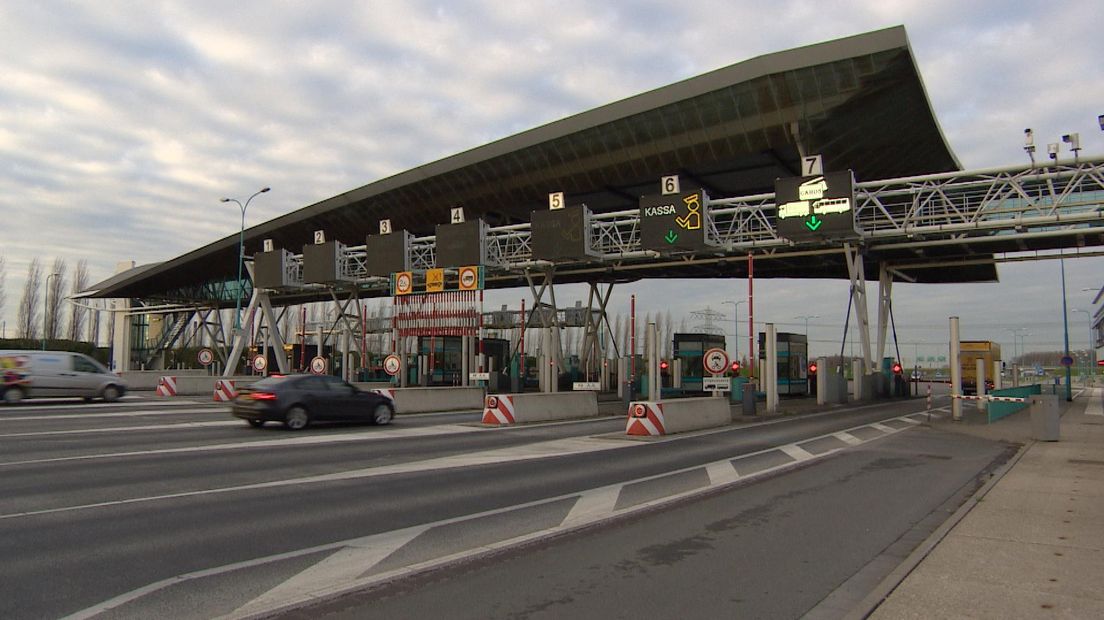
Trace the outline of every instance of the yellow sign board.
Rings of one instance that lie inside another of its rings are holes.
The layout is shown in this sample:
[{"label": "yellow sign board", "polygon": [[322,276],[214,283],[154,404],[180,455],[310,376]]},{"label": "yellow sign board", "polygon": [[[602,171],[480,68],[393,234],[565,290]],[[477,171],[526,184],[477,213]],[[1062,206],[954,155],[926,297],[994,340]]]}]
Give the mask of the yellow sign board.
[{"label": "yellow sign board", "polygon": [[442,292],[444,289],[444,269],[429,269],[426,271],[425,282],[425,290],[430,293],[435,292]]}]

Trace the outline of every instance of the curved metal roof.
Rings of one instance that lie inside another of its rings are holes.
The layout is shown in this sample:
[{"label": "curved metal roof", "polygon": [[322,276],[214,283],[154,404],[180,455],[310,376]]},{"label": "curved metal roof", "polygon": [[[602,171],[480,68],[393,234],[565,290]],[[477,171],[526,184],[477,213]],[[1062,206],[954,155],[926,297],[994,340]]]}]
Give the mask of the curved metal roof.
[{"label": "curved metal roof", "polygon": [[[528,221],[531,211],[545,207],[548,192],[564,191],[572,203],[586,203],[594,213],[635,208],[641,195],[656,193],[660,176],[675,174],[717,198],[773,191],[774,178],[798,175],[801,152],[822,154],[826,169],[852,169],[860,182],[961,169],[936,120],[902,26],[761,56],[522,132],[331,197],[245,231],[245,253],[260,252],[263,238],[294,251],[311,241],[314,230],[326,230],[328,238],[358,246],[378,230],[378,220],[390,217],[394,230],[406,229],[417,235],[432,235],[436,224],[448,222],[449,209],[462,204],[470,218],[483,217],[491,226]],[[231,235],[194,251],[99,286],[96,296],[194,301],[206,282],[233,280],[238,235]],[[657,271],[653,276],[682,277],[694,274]],[[797,276],[782,269],[777,277]]]}]

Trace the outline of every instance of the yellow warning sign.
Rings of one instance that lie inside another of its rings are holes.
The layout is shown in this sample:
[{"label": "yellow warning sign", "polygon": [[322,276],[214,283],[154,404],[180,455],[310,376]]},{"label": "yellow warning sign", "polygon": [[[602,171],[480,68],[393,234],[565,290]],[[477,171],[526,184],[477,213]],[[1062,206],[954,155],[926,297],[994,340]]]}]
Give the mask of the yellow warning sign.
[{"label": "yellow warning sign", "polygon": [[426,271],[425,282],[425,289],[427,293],[438,292],[442,292],[444,289],[444,269],[430,269]]}]

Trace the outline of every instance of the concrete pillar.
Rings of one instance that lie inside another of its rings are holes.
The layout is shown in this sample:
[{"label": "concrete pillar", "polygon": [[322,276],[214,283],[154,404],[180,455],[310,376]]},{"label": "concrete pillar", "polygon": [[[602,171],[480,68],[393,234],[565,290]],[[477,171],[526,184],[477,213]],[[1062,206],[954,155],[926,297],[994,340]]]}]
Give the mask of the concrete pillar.
[{"label": "concrete pillar", "polygon": [[646,330],[646,344],[648,355],[649,391],[648,400],[653,401],[659,401],[661,393],[661,381],[659,351],[657,328],[655,322],[648,322]]},{"label": "concrete pillar", "polygon": [[816,379],[817,399],[818,405],[825,405],[828,401],[828,380],[829,374],[827,364],[827,358],[821,357],[816,359],[817,369]]},{"label": "concrete pillar", "polygon": [[683,360],[679,358],[675,358],[671,366],[673,379],[672,383],[672,387],[676,389],[682,388],[682,364]]},{"label": "concrete pillar", "polygon": [[959,397],[962,395],[961,380],[959,319],[956,315],[950,318],[950,355],[949,359],[951,386],[951,400],[952,420],[957,421],[962,421],[962,403]]},{"label": "concrete pillar", "polygon": [[765,327],[766,353],[765,367],[763,371],[766,395],[766,413],[774,413],[777,409],[779,400],[777,370],[777,347],[775,327],[773,323],[767,323]]},{"label": "concrete pillar", "polygon": [[628,367],[627,358],[623,357],[616,359],[617,387],[618,398],[623,400],[625,397],[625,391],[627,380],[627,375]]},{"label": "concrete pillar", "polygon": [[399,370],[399,386],[404,388],[409,386],[408,371],[408,350],[405,337],[400,337],[396,336],[396,353],[400,359]]},{"label": "concrete pillar", "polygon": [[993,372],[994,390],[1003,389],[1003,379],[1001,371],[1003,362],[999,359],[993,361]]},{"label": "concrete pillar", "polygon": [[468,387],[472,384],[469,377],[470,369],[471,340],[469,336],[461,336],[461,386]]},{"label": "concrete pillar", "polygon": [[978,411],[983,412],[987,411],[987,401],[980,398],[986,395],[987,391],[986,386],[986,381],[987,377],[986,370],[987,365],[984,359],[976,359],[977,384],[976,393],[979,398],[976,402]]},{"label": "concrete pillar", "polygon": [[862,360],[852,360],[852,374],[853,378],[852,395],[854,400],[859,401],[863,399],[863,385],[864,377],[863,370],[865,366]]}]

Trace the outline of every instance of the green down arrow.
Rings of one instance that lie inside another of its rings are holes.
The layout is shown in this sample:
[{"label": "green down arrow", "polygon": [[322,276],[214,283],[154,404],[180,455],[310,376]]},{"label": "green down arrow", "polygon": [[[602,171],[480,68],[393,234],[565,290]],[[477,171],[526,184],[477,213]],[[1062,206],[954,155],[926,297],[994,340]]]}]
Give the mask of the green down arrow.
[{"label": "green down arrow", "polygon": [[823,221],[818,219],[816,215],[812,215],[809,221],[805,222],[806,227],[811,231],[815,231],[822,225]]},{"label": "green down arrow", "polygon": [[674,244],[678,238],[678,234],[673,230],[669,230],[667,234],[665,235],[664,240],[669,244]]}]

